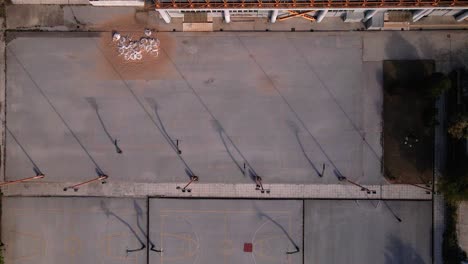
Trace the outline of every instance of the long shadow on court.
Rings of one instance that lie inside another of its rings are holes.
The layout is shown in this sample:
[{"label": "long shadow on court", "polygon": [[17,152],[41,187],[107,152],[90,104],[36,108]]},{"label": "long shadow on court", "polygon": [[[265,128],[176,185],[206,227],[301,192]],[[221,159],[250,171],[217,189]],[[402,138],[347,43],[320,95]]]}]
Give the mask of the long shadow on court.
[{"label": "long shadow on court", "polygon": [[98,105],[95,98],[91,97],[87,97],[86,99],[91,106],[94,110],[97,116],[102,128],[109,139],[114,146],[117,153],[121,155],[122,151],[120,147],[118,146],[118,142],[117,138],[112,137],[105,124],[102,119],[101,114],[100,114]]},{"label": "long shadow on court", "polygon": [[286,254],[292,254],[299,253],[300,251],[300,249],[298,245],[293,239],[284,227],[270,216],[262,211],[261,208],[260,210],[256,204],[257,203],[253,203],[255,209],[257,213],[257,215],[260,219],[265,218],[267,219],[282,231],[282,232],[287,238],[294,247],[296,249],[293,251],[286,251]]},{"label": "long shadow on court", "polygon": [[[112,216],[116,218],[119,221],[126,226],[129,231],[131,232],[141,245],[140,248],[132,249],[127,249],[126,252],[127,254],[132,252],[136,252],[144,250],[146,248],[146,244],[138,235],[132,226],[122,218],[113,212],[108,208],[103,200],[102,199],[100,205],[102,210],[106,215],[107,216]],[[138,212],[137,213],[137,224],[138,222],[138,217],[139,219]],[[138,223],[137,225],[140,227]]]},{"label": "long shadow on court", "polygon": [[[257,173],[239,149],[230,138],[226,133],[220,123],[216,120],[212,120],[212,125],[219,135],[224,147],[229,156],[235,164],[245,178],[248,175],[251,180],[255,183],[259,175]],[[238,161],[234,156],[228,145],[228,142],[232,146],[241,158],[244,166],[241,166],[241,162]]]},{"label": "long shadow on court", "polygon": [[[182,152],[179,148],[179,145],[175,143],[173,139],[170,137],[160,116],[159,112],[159,108],[157,102],[152,98],[146,98],[146,100],[151,106],[153,110],[157,120],[158,125],[155,124],[159,129],[163,136],[171,147],[173,149],[177,152],[176,153],[181,160],[183,160],[181,156]],[[185,170],[184,170],[189,179],[192,179],[195,175],[193,171],[190,168],[187,163],[184,162],[185,166]]]},{"label": "long shadow on court", "polygon": [[43,174],[37,165],[32,158],[28,153],[21,143],[20,143],[13,133],[11,132],[7,126],[5,126],[6,129],[9,133],[13,139],[17,144],[26,156],[33,166],[33,170],[36,175],[43,175]]},{"label": "long shadow on court", "polygon": [[[110,210],[106,205],[104,201],[101,201],[100,205],[102,210],[105,212],[106,216],[112,216],[116,218],[120,222],[125,225],[138,241],[141,244],[140,248],[132,249],[127,249],[126,251],[127,255],[129,253],[141,251],[146,248],[146,244],[143,239],[139,236],[135,230],[129,223],[119,216]],[[147,231],[146,233],[141,223],[142,218],[144,214],[142,208],[138,204],[136,200],[133,200],[134,210],[135,208],[136,216],[137,227],[145,240],[146,238],[150,246],[149,250],[155,252],[160,253],[164,250],[161,248],[157,250],[156,246],[149,237]]]},{"label": "long shadow on court", "polygon": [[321,173],[317,168],[310,158],[308,156],[306,152],[299,136],[299,127],[292,121],[288,121],[287,123],[293,131],[295,135],[296,139],[301,150],[303,155],[306,159],[315,172],[319,177],[323,177],[323,172]]},{"label": "long shadow on court", "polygon": [[135,212],[136,210],[137,222],[137,226],[140,231],[144,237],[146,237],[148,241],[150,246],[149,250],[152,251],[160,253],[164,250],[162,248],[158,249],[156,249],[156,246],[149,237],[148,232],[145,232],[143,227],[142,226],[140,221],[143,216],[143,211],[142,209],[135,200],[133,201]]},{"label": "long shadow on court", "polygon": [[[320,142],[318,140],[315,135],[313,135],[303,120],[295,109],[281,92],[271,77],[260,64],[247,46],[242,40],[241,37],[238,36],[239,43],[242,45],[249,55],[252,60],[263,73],[268,80],[271,86],[277,93],[284,103],[289,109],[291,113],[295,116],[295,118],[298,122],[309,135],[320,150],[334,169],[340,172],[340,170],[334,162]],[[304,57],[306,56],[301,56]]]},{"label": "long shadow on court", "polygon": [[97,162],[90,153],[81,141],[61,114],[44,91],[35,80],[31,74],[26,68],[13,51],[9,48],[7,48],[11,55],[22,69],[25,74],[26,74],[33,84],[33,85],[45,100],[60,120],[83,150],[95,167],[95,170],[98,176],[106,175],[101,168]]},{"label": "long shadow on court", "polygon": [[[214,128],[217,132],[222,142],[225,149],[229,156],[238,168],[244,177],[245,175],[245,167],[244,169],[242,165],[241,167],[239,160],[238,162],[229,148],[225,139],[224,138],[224,131],[222,127],[218,121],[217,120],[213,120],[212,123]],[[234,144],[230,141],[232,145]]]},{"label": "long shadow on court", "polygon": [[391,234],[387,239],[387,244],[385,250],[385,264],[422,264],[426,263],[421,256],[412,246],[407,243],[405,243],[399,238]]}]

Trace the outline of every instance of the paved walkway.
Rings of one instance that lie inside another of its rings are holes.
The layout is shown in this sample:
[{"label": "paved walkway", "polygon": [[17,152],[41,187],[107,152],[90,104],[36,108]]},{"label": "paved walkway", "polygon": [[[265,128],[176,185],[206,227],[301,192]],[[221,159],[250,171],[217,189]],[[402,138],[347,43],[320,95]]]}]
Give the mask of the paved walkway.
[{"label": "paved walkway", "polygon": [[72,185],[74,183],[55,183],[33,182],[4,186],[2,191],[5,196],[91,196],[114,197],[139,197],[154,196],[177,197],[199,197],[222,198],[280,198],[303,199],[364,199],[413,200],[432,200],[432,194],[421,188],[415,186],[399,184],[389,185],[370,185],[364,186],[373,192],[361,191],[360,187],[348,184],[312,184],[308,185],[298,184],[264,184],[264,189],[271,191],[262,193],[258,190],[255,190],[255,184],[209,184],[195,183],[189,186],[190,192],[182,192],[177,186],[183,186],[187,183],[166,183],[162,184],[150,183],[141,183],[119,182],[111,181],[105,184],[95,183],[82,187],[77,191],[71,190],[63,191],[63,187]]},{"label": "paved walkway", "polygon": [[[438,118],[440,125],[436,127],[435,131],[434,168],[434,183],[436,186],[439,179],[443,176],[442,172],[445,167],[446,147],[445,133],[446,129],[446,98],[444,94],[436,103],[436,106],[438,110]],[[445,229],[445,202],[442,195],[434,195],[433,210],[433,227],[434,231],[433,238],[433,264],[442,264],[443,262],[442,252],[443,236]]]}]

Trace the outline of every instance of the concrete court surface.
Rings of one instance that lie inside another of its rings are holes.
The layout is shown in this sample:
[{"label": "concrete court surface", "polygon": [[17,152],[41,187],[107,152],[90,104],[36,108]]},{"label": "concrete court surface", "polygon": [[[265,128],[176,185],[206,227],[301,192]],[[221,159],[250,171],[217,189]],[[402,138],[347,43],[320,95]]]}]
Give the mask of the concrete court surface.
[{"label": "concrete court surface", "polygon": [[5,263],[18,264],[35,263],[39,264],[62,263],[76,264],[85,263],[107,264],[123,263],[142,264],[147,262],[147,250],[126,253],[127,249],[140,249],[142,245],[141,241],[146,245],[147,211],[146,200],[93,198],[72,199],[55,197],[51,198],[31,198],[3,198],[2,227],[2,241],[5,245],[4,257]]},{"label": "concrete court surface", "polygon": [[[147,221],[147,199],[99,198],[62,198],[12,197],[3,199],[2,228],[2,241],[5,245],[5,264],[54,263],[147,263],[147,256],[151,264],[206,263],[273,263],[290,264],[301,263],[304,254],[304,263],[382,263],[386,264],[431,263],[431,202],[390,201],[387,207],[380,201],[368,201],[306,200],[303,217],[303,200],[218,200],[149,198],[149,226]],[[148,225],[150,246],[142,250],[127,253],[127,250],[139,250],[145,244]],[[244,243],[252,243],[252,253],[244,252]],[[403,221],[399,223],[390,212],[388,207]],[[295,250],[294,243],[301,251],[295,254],[285,254]],[[154,251],[163,249],[162,254]]]},{"label": "concrete court surface", "polygon": [[[172,199],[150,199],[150,238],[155,241],[160,241],[163,251],[163,255],[150,254],[150,263],[158,264],[169,263],[175,264],[190,263],[255,263],[259,264],[276,263],[302,263],[302,201],[298,200],[202,200]],[[244,252],[244,243],[251,243],[253,252]],[[296,245],[300,251],[294,254],[285,254],[289,252],[296,252]]]},{"label": "concrete court surface", "polygon": [[[432,264],[431,232],[432,228],[432,203],[415,201],[388,201],[386,206],[384,201],[315,201],[311,200],[305,202],[305,229],[304,233],[305,239],[305,263],[347,263],[352,264],[371,263],[394,264]],[[391,211],[403,221],[399,222],[393,215]]]},{"label": "concrete court surface", "polygon": [[[178,33],[159,33],[163,49],[158,59],[139,64],[126,64],[112,54],[111,48],[102,39],[110,36],[85,33],[40,33],[12,34],[7,48],[7,122],[6,167],[7,181],[27,177],[33,173],[31,159],[47,176],[46,181],[79,181],[96,177],[96,166],[114,180],[141,182],[181,182],[189,180],[187,174],[195,174],[204,182],[242,183],[251,182],[251,175],[260,175],[265,183],[337,183],[336,172],[362,184],[382,184],[381,161],[382,59],[435,59],[438,69],[446,70],[465,57],[466,33],[429,32],[329,33]],[[124,154],[117,154],[110,138],[118,140]],[[181,156],[176,155],[172,141],[180,141]],[[317,177],[325,163],[325,177]]]},{"label": "concrete court surface", "polygon": [[[365,63],[362,59],[362,43],[360,35],[262,34],[243,35],[232,33],[207,34],[169,33],[160,34],[163,50],[158,59],[142,65],[123,64],[121,58],[109,57],[109,47],[103,46],[100,35],[85,33],[31,33],[16,35],[7,47],[7,116],[8,120],[6,174],[9,180],[31,176],[33,166],[26,153],[50,181],[79,181],[96,177],[96,166],[114,180],[145,182],[179,182],[188,180],[187,174],[196,174],[203,182],[250,183],[252,175],[260,175],[266,183],[324,183],[337,182],[336,171],[358,182],[369,184],[381,182],[380,165],[381,148],[379,142],[380,133],[381,87],[379,76],[380,63]],[[112,139],[118,139],[124,154],[117,154],[107,132]],[[180,140],[181,157],[174,151],[171,140]],[[326,167],[324,177],[318,177],[324,163]],[[368,144],[362,141],[363,132],[368,136]],[[98,109],[101,121],[92,105]],[[136,73],[132,67],[140,67]]]}]

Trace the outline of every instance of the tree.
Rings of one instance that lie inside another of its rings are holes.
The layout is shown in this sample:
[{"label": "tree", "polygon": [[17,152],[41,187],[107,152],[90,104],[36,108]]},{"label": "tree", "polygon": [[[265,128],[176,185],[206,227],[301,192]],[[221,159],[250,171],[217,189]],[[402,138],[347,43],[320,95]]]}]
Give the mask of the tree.
[{"label": "tree", "polygon": [[450,89],[452,85],[450,78],[446,75],[443,73],[438,72],[434,73],[427,79],[426,84],[426,90],[428,94],[426,94],[430,97],[435,98],[439,97],[442,93]]},{"label": "tree", "polygon": [[462,138],[468,139],[468,114],[463,114],[465,115],[460,116],[455,120],[453,121],[448,129],[448,132],[450,136],[456,139],[464,139]]}]

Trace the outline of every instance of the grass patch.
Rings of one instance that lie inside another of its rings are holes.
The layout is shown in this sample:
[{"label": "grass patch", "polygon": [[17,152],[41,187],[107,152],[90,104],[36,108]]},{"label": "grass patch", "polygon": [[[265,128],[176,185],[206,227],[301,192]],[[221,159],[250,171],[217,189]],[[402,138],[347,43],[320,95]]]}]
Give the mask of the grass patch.
[{"label": "grass patch", "polygon": [[445,112],[451,124],[448,131],[447,138],[447,155],[446,160],[447,167],[442,178],[439,180],[437,188],[444,196],[447,202],[446,209],[446,224],[443,241],[443,253],[444,263],[453,264],[457,264],[467,260],[467,254],[459,247],[457,233],[457,209],[459,202],[468,200],[468,158],[466,144],[463,130],[457,131],[453,131],[453,125],[468,113],[468,96],[463,93],[461,89],[468,80],[468,73],[464,70],[460,69],[453,71],[450,75],[454,89],[449,90],[446,94],[447,101]]},{"label": "grass patch", "polygon": [[433,60],[413,60],[411,61],[384,61],[383,65],[384,81],[384,106],[383,114],[384,128],[383,132],[384,146],[384,174],[386,178],[395,183],[426,183],[432,181],[433,171],[434,126],[438,124],[435,118],[437,111],[434,107],[435,98],[432,94],[433,90],[428,83],[434,74],[435,64]]},{"label": "grass patch", "polygon": [[446,224],[445,231],[443,237],[443,243],[442,247],[443,261],[446,264],[459,264],[463,261],[467,261],[467,256],[465,252],[459,247],[458,242],[456,227],[457,219],[457,205],[449,202],[446,207]]}]

